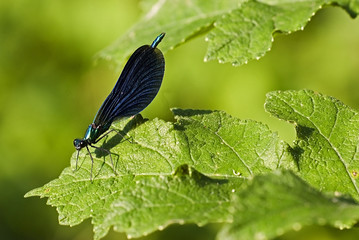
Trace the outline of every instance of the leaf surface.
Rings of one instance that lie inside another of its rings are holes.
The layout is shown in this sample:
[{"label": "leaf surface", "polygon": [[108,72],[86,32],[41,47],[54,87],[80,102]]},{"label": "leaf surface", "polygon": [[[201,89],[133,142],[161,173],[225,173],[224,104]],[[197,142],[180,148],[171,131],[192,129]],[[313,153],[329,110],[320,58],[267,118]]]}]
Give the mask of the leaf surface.
[{"label": "leaf surface", "polygon": [[359,200],[359,157],[358,153],[359,139],[359,113],[336,99],[307,90],[296,91],[272,92],[267,95],[267,99],[265,105],[266,110],[275,116],[284,120],[295,124],[297,132],[297,139],[291,151],[298,164],[300,176],[308,182],[322,191],[331,192],[337,191],[343,193],[350,194],[354,199]]},{"label": "leaf surface", "polygon": [[141,20],[136,24],[125,34],[108,47],[99,53],[98,57],[115,61],[118,67],[135,49],[144,44],[150,44],[159,33],[166,32],[166,37],[159,47],[164,51],[174,48],[195,37],[205,34],[208,42],[208,49],[205,57],[205,61],[216,59],[220,62],[224,63],[228,62],[237,65],[244,64],[253,59],[258,59],[270,50],[275,33],[284,33],[289,34],[296,31],[304,29],[314,14],[324,6],[340,6],[344,9],[354,18],[359,12],[359,0],[338,0],[334,1],[322,0],[312,0],[308,1],[296,0],[285,1],[271,0],[225,0],[221,1],[211,0],[190,0],[186,1],[178,0],[143,1],[142,5],[145,13]]},{"label": "leaf surface", "polygon": [[290,230],[298,231],[304,226],[315,224],[320,225],[330,225],[342,229],[351,227],[356,223],[359,218],[359,205],[351,200],[323,194],[310,186],[301,179],[289,171],[275,171],[277,172],[257,176],[252,180],[246,188],[234,196],[233,206],[233,223],[227,224],[218,235],[217,239],[235,240],[240,239],[271,239],[279,236]]},{"label": "leaf surface", "polygon": [[142,236],[173,223],[194,223],[201,225],[211,222],[228,222],[232,218],[228,211],[233,193],[240,190],[245,182],[256,174],[268,172],[282,167],[295,168],[290,155],[285,152],[287,145],[279,140],[278,136],[261,123],[248,120],[242,121],[222,112],[173,109],[177,122],[173,123],[159,120],[145,121],[139,116],[133,119],[117,122],[113,127],[121,131],[121,136],[113,133],[99,142],[99,146],[111,151],[115,162],[117,175],[114,174],[109,156],[98,149],[90,148],[94,161],[94,180],[90,181],[91,160],[85,149],[80,152],[79,169],[74,172],[76,161],[76,152],[72,156],[71,167],[65,169],[58,178],[45,185],[26,194],[26,197],[33,196],[48,197],[48,204],[57,208],[60,224],[73,226],[88,218],[92,218],[96,240],[104,237],[112,226],[116,231],[125,232],[131,237]]}]

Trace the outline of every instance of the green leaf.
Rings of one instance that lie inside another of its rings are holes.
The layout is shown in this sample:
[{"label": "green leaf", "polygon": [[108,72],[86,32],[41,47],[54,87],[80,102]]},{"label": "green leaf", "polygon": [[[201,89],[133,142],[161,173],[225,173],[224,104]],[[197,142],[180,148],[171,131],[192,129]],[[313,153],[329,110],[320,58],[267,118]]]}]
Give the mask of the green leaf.
[{"label": "green leaf", "polygon": [[359,12],[359,0],[338,0],[334,1],[322,0],[305,1],[299,0],[288,1],[266,0],[257,1],[251,0],[226,0],[222,1],[210,0],[191,0],[187,1],[177,0],[167,1],[163,0],[153,1],[143,1],[143,6],[145,13],[141,20],[124,35],[108,47],[99,53],[99,57],[115,61],[118,66],[139,46],[145,44],[150,44],[159,33],[166,32],[166,37],[159,48],[164,51],[171,49],[193,38],[207,33],[208,49],[205,60],[217,59],[221,62],[229,62],[235,65],[240,65],[254,59],[258,59],[271,49],[274,34],[278,32],[289,33],[303,29],[314,14],[324,6],[333,5],[338,5],[342,7],[354,18]]},{"label": "green leaf", "polygon": [[330,225],[342,229],[352,227],[359,218],[359,205],[350,200],[322,194],[289,171],[277,171],[277,172],[255,177],[246,188],[234,196],[233,209],[233,215],[234,219],[233,223],[226,225],[219,234],[217,239],[224,239],[228,240],[241,239],[270,239],[279,236],[292,229],[297,231],[303,227],[314,224],[323,225]]},{"label": "green leaf", "polygon": [[220,111],[213,112],[209,111],[199,111],[174,109],[173,111],[178,122],[175,126],[179,130],[185,131],[185,143],[189,152],[189,157],[192,163],[200,172],[204,173],[208,176],[219,176],[223,175],[227,176],[240,175],[247,178],[259,173],[270,171],[279,168],[287,168],[296,169],[294,162],[286,150],[288,146],[284,142],[279,140],[277,133],[273,133],[266,125],[252,120],[240,120]]},{"label": "green leaf", "polygon": [[96,240],[105,236],[112,225],[116,231],[125,232],[132,237],[142,236],[173,223],[195,223],[201,225],[211,222],[227,222],[232,218],[228,211],[233,193],[240,190],[248,178],[252,178],[255,174],[269,172],[278,168],[295,168],[292,158],[286,151],[288,146],[279,139],[276,133],[271,132],[266,125],[249,120],[243,121],[221,112],[186,110],[174,109],[177,122],[173,123],[159,120],[145,121],[140,116],[115,123],[113,127],[118,129],[125,137],[112,133],[98,143],[98,147],[103,147],[111,151],[116,168],[117,175],[114,174],[109,156],[98,150],[91,149],[94,160],[94,180],[90,181],[91,160],[85,149],[80,152],[79,169],[74,172],[77,153],[72,154],[71,167],[65,169],[58,178],[43,186],[27,193],[26,197],[35,196],[48,197],[47,204],[57,208],[60,224],[73,226],[88,218],[92,218]]},{"label": "green leaf", "polygon": [[[272,92],[268,94],[265,106],[266,110],[275,116],[296,125],[298,138],[291,147],[279,139],[277,134],[270,131],[266,125],[250,120],[240,120],[220,111],[189,110],[173,109],[177,121],[173,123],[155,119],[147,122],[140,116],[119,121],[113,125],[121,134],[111,133],[99,142],[97,146],[110,150],[115,164],[117,175],[113,171],[109,155],[99,149],[91,148],[91,153],[94,158],[94,181],[90,182],[91,160],[84,148],[79,155],[79,169],[75,171],[77,153],[72,154],[71,167],[65,169],[58,178],[43,186],[27,193],[26,197],[33,196],[48,197],[48,204],[57,207],[60,224],[74,226],[91,217],[96,239],[104,237],[112,226],[117,231],[126,233],[130,237],[139,237],[163,228],[172,223],[195,223],[201,226],[211,222],[226,223],[219,235],[218,239],[257,239],[276,237],[292,229],[296,230],[304,226],[314,224],[325,224],[340,228],[350,228],[359,218],[359,205],[349,198],[343,199],[340,194],[349,194],[357,201],[358,157],[357,153],[359,126],[358,113],[334,98],[306,90],[298,91]],[[330,195],[322,192],[335,192]]]},{"label": "green leaf", "polygon": [[354,199],[359,200],[359,157],[358,153],[359,139],[359,116],[358,112],[345,105],[341,102],[331,97],[321,95],[312,91],[304,90],[300,91],[286,91],[282,92],[278,91],[267,94],[267,99],[265,105],[266,110],[275,116],[284,120],[295,124],[297,132],[297,140],[294,144],[292,151],[294,157],[298,163],[300,176],[308,182],[322,191],[331,192],[337,191],[343,193],[350,194]]}]

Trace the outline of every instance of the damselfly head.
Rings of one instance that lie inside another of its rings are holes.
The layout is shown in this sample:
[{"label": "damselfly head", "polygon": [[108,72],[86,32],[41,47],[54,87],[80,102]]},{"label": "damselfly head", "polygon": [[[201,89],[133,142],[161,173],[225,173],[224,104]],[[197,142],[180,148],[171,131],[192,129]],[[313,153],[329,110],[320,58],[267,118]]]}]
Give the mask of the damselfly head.
[{"label": "damselfly head", "polygon": [[75,139],[73,142],[74,145],[76,150],[80,150],[87,145],[88,145],[87,141],[86,141],[82,139]]}]

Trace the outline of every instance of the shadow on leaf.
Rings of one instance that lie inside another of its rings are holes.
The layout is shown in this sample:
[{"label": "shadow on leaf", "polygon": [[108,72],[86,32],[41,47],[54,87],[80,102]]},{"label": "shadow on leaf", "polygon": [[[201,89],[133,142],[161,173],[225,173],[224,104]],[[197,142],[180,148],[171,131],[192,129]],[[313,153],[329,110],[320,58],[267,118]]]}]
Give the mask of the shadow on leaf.
[{"label": "shadow on leaf", "polygon": [[[107,141],[107,136],[104,142],[102,143],[101,147],[95,150],[96,157],[100,157],[107,156],[109,153],[110,149],[111,149],[119,144],[124,141],[128,141],[132,142],[130,138],[126,138],[127,133],[136,128],[147,121],[149,120],[147,119],[143,119],[143,118],[140,114],[136,114],[129,122],[128,121],[122,130],[116,130],[117,134],[116,134],[108,140]],[[116,155],[118,154],[113,154]]]},{"label": "shadow on leaf", "polygon": [[298,169],[299,171],[300,169],[300,163],[299,165],[300,158],[304,151],[301,147],[297,146],[291,147],[289,145],[287,149],[289,153],[290,153],[294,160]]},{"label": "shadow on leaf", "polygon": [[[181,109],[173,108],[175,109],[171,109],[171,110],[175,116],[176,117],[190,117],[200,115],[210,114],[214,112],[210,110],[201,110],[185,109]],[[182,119],[181,119],[176,123],[174,125],[174,129],[180,131],[184,131],[185,129],[186,121]]]},{"label": "shadow on leaf", "polygon": [[226,179],[217,179],[211,178],[201,173],[195,169],[186,164],[185,164],[178,166],[173,176],[176,177],[183,179],[190,178],[194,180],[199,186],[204,187],[205,185],[212,184],[223,184],[228,183],[228,180]]},{"label": "shadow on leaf", "polygon": [[315,130],[315,129],[300,125],[297,125],[296,128],[297,135],[298,139],[307,140],[310,138]]}]

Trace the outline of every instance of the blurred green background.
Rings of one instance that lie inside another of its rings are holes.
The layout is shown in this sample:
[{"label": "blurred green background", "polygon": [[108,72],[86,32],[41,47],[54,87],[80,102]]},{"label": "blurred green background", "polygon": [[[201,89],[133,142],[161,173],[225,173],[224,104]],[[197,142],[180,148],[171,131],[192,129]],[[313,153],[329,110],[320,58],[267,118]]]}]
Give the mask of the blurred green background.
[{"label": "blurred green background", "polygon": [[[83,136],[85,130],[116,81],[119,74],[118,69],[111,68],[111,64],[101,61],[95,65],[94,55],[128,30],[141,16],[139,1],[127,0],[96,1],[92,0],[62,1],[36,0],[32,1],[18,0],[0,1],[0,206],[0,239],[92,239],[92,227],[89,220],[76,227],[58,226],[56,210],[45,205],[46,200],[35,198],[24,199],[23,195],[28,191],[44,184],[58,176],[62,169],[69,166],[71,153],[75,152],[72,143],[74,138]],[[276,37],[271,51],[258,61],[250,61],[248,65],[235,68],[230,65],[215,62],[203,63],[206,47],[204,36],[193,40],[165,54],[166,62],[166,72],[162,87],[154,102],[141,115],[151,119],[157,117],[167,120],[173,119],[169,108],[175,107],[223,110],[242,119],[253,119],[266,123],[289,143],[293,141],[295,134],[293,126],[269,116],[263,108],[266,93],[273,90],[301,89],[306,88],[336,97],[355,109],[359,107],[359,19],[352,20],[341,8],[329,7],[318,12],[304,30],[290,35],[280,35]],[[203,228],[188,226],[172,226],[165,230],[150,235],[145,239],[214,239],[217,225],[210,225]],[[308,227],[299,232],[286,234],[280,239],[358,239],[359,230],[341,230],[325,227]],[[111,232],[105,239],[126,239],[125,234]]]}]

